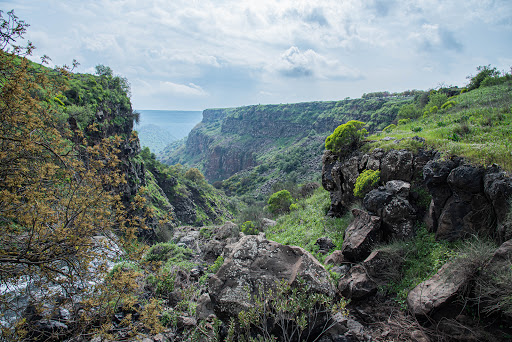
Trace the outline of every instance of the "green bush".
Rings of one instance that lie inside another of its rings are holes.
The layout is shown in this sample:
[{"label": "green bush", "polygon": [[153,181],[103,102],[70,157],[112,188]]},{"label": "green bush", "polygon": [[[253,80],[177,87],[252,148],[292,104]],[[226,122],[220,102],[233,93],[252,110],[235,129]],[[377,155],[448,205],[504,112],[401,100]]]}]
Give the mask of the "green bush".
[{"label": "green bush", "polygon": [[448,109],[456,105],[456,102],[452,100],[445,102],[441,107],[441,109]]},{"label": "green bush", "polygon": [[393,131],[396,127],[396,125],[395,124],[391,124],[387,126],[383,129],[383,132],[389,132]]},{"label": "green bush", "polygon": [[364,129],[365,123],[360,121],[352,120],[337,127],[332,134],[328,136],[325,142],[325,147],[326,149],[336,153],[339,153],[345,150],[356,147],[366,134],[368,133],[366,129]]},{"label": "green bush", "polygon": [[[230,322],[226,341],[276,341],[277,337],[273,334],[278,334],[280,341],[306,341],[311,335],[315,326],[323,327],[321,331],[314,331],[317,338],[323,335],[335,322],[332,318],[335,314],[348,315],[348,310],[346,309],[347,301],[343,298],[337,302],[333,302],[333,299],[326,295],[317,293],[312,294],[305,281],[299,278],[296,287],[290,286],[287,281],[276,282],[275,286],[269,289],[259,288],[257,294],[249,297],[254,304],[249,308],[240,312],[237,320],[234,319]],[[258,335],[254,337],[255,330]]]},{"label": "green bush", "polygon": [[398,125],[404,125],[412,121],[410,120],[412,119],[406,118],[408,119],[402,119],[398,120]]},{"label": "green bush", "polygon": [[245,221],[241,226],[241,232],[247,235],[257,235],[259,232],[254,223],[255,222],[249,221]]},{"label": "green bush", "polygon": [[199,182],[203,182],[205,178],[204,176],[199,169],[195,168],[191,168],[186,171],[184,177],[192,181],[197,183]]},{"label": "green bush", "polygon": [[401,106],[398,112],[398,117],[402,119],[414,119],[419,117],[421,113],[421,111],[413,104],[409,104]]},{"label": "green bush", "polygon": [[380,171],[370,170],[366,170],[360,174],[357,179],[354,188],[353,192],[354,196],[362,198],[371,190],[377,185],[380,180]]},{"label": "green bush", "polygon": [[271,195],[267,203],[268,205],[268,209],[273,215],[283,213],[289,211],[290,206],[293,202],[292,196],[288,190],[281,190]]},{"label": "green bush", "polygon": [[152,246],[149,250],[145,257],[145,260],[150,262],[153,261],[159,261],[168,262],[166,261],[177,262],[187,260],[193,255],[193,251],[191,249],[179,246],[174,243],[167,242],[165,243],[159,243]]}]

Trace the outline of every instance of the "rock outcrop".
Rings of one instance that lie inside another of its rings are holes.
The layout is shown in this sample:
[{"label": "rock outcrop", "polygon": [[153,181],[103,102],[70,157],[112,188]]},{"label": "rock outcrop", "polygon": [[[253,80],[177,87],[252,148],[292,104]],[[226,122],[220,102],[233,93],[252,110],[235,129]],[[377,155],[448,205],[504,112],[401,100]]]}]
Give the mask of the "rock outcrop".
[{"label": "rock outcrop", "polygon": [[243,236],[239,241],[225,248],[225,262],[215,275],[209,281],[208,290],[213,306],[215,314],[223,321],[228,322],[230,317],[238,317],[238,312],[251,308],[253,296],[258,295],[258,291],[274,287],[277,282],[284,280],[293,286],[297,286],[299,278],[303,280],[311,293],[319,293],[334,297],[335,290],[329,281],[329,274],[317,260],[302,248],[283,245],[266,239],[261,235]]},{"label": "rock outcrop", "polygon": [[[472,235],[491,236],[496,240],[502,242],[512,237],[512,227],[505,219],[510,207],[509,200],[512,196],[512,179],[495,165],[486,168],[469,165],[461,158],[442,160],[435,151],[420,150],[414,154],[405,150],[391,150],[387,152],[381,149],[375,149],[366,155],[356,151],[345,157],[326,151],[323,157],[322,184],[330,193],[331,203],[329,216],[342,216],[354,201],[353,189],[358,176],[362,171],[369,169],[381,171],[381,187],[372,191],[365,196],[363,206],[371,214],[381,218],[385,238],[395,238],[404,239],[414,234],[414,223],[424,214],[425,221],[429,230],[436,233],[436,238],[452,241]],[[431,201],[427,209],[424,205],[425,196],[431,196]]]}]

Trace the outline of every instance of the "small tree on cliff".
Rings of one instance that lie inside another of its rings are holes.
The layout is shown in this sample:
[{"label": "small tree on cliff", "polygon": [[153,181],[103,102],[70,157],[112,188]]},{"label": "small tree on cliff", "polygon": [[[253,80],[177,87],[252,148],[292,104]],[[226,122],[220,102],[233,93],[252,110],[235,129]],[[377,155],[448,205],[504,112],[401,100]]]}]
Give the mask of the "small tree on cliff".
[{"label": "small tree on cliff", "polygon": [[352,149],[357,147],[360,142],[368,132],[364,129],[365,123],[360,121],[352,120],[348,122],[337,127],[333,133],[327,137],[325,144],[325,148],[335,153],[341,153]]}]

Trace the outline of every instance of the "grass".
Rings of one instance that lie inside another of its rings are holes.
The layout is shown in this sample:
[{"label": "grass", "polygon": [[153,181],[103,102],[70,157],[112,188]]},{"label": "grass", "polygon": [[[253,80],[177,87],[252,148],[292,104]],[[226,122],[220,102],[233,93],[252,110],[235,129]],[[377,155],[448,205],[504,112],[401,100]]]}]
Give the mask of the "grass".
[{"label": "grass", "polygon": [[418,229],[416,237],[412,240],[408,241],[397,241],[387,245],[377,247],[377,249],[386,249],[390,251],[396,250],[396,253],[404,254],[404,263],[401,271],[401,275],[391,277],[397,279],[389,283],[388,288],[391,292],[396,294],[396,301],[400,304],[402,308],[406,308],[406,301],[409,291],[422,282],[428,279],[436,273],[442,266],[446,262],[457,254],[455,245],[444,241],[435,241],[435,234],[428,232],[424,226]]},{"label": "grass", "polygon": [[386,136],[391,136],[397,139],[408,138],[415,136],[423,137],[427,146],[438,150],[447,156],[455,155],[465,157],[471,162],[481,165],[488,165],[492,163],[500,164],[505,170],[512,171],[512,83],[508,82],[500,85],[479,88],[475,90],[458,95],[451,99],[456,104],[426,115],[421,118],[399,125],[390,132],[371,135],[368,140],[377,140],[367,148],[406,148],[414,150],[423,146],[420,142],[404,139],[397,144],[392,141],[380,141]]},{"label": "grass", "polygon": [[[318,247],[315,243],[319,237],[329,237],[336,244],[336,249],[340,249],[343,241],[343,235],[345,230],[352,218],[350,214],[342,218],[332,218],[325,216],[330,204],[329,193],[322,188],[316,189],[311,197],[297,201],[298,209],[291,212],[278,218],[276,226],[268,228],[266,232],[267,238],[283,244],[299,246],[314,254],[318,253]],[[316,256],[321,259],[321,256]]]}]

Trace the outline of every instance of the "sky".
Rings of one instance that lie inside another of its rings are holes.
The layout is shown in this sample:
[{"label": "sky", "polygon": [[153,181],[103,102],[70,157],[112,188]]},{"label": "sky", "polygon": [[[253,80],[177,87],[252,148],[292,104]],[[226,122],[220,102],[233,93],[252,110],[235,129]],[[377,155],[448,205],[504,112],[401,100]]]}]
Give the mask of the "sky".
[{"label": "sky", "polygon": [[16,15],[30,24],[26,36],[37,48],[31,58],[37,62],[42,55],[48,55],[54,65],[71,65],[74,58],[81,64],[76,71],[94,73],[96,64],[111,66],[115,74],[128,78],[131,85],[131,99],[134,109],[196,110],[257,104],[287,103],[357,98],[366,93],[385,90],[393,92],[411,89],[428,89],[451,85],[464,86],[468,81],[465,77],[476,73],[476,66],[491,64],[500,70],[509,71],[512,64],[512,0],[235,0],[22,0],[0,1],[0,10],[7,11],[14,9]]}]

